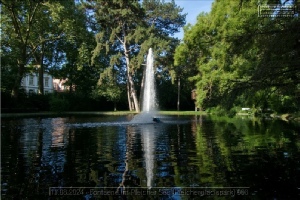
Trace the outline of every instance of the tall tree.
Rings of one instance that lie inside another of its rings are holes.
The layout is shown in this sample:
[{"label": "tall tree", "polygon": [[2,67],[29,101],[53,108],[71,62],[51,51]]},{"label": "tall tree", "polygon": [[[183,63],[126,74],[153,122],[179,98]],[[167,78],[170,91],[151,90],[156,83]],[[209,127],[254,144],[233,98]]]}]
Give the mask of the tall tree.
[{"label": "tall tree", "polygon": [[[175,5],[174,1],[167,3],[155,0],[143,1],[142,5],[137,1],[100,1],[90,1],[87,7],[94,10],[95,18],[100,25],[99,32],[96,36],[97,46],[94,51],[94,56],[98,55],[102,49],[106,49],[107,54],[110,55],[117,50],[117,54],[121,60],[125,63],[127,75],[127,86],[129,109],[132,110],[140,111],[139,101],[137,97],[138,93],[136,89],[136,84],[137,80],[141,83],[141,78],[138,77],[138,71],[143,63],[146,55],[149,48],[152,47],[156,50],[156,55],[163,55],[170,46],[169,44],[172,40],[169,35],[179,31],[179,28],[183,26],[185,22],[185,16],[179,13],[183,10]],[[105,15],[102,13],[110,13]]]},{"label": "tall tree", "polygon": [[62,58],[63,62],[59,65],[54,67],[52,71],[56,77],[61,78],[66,78],[68,79],[66,83],[70,88],[70,92],[73,92],[73,88],[76,87],[76,92],[81,94],[88,95],[92,92],[93,87],[96,86],[98,75],[101,68],[101,63],[97,62],[93,64],[91,63],[92,51],[96,43],[95,43],[93,30],[88,22],[88,17],[82,4],[72,2],[74,3],[64,8],[64,13],[68,16],[70,20],[66,27],[62,29],[65,37],[58,41],[56,47],[56,51],[63,55]]},{"label": "tall tree", "polygon": [[36,15],[42,5],[42,2],[37,1],[1,1],[2,7],[2,20],[3,27],[2,31],[4,32],[5,38],[4,47],[9,53],[13,53],[17,63],[17,67],[16,74],[12,90],[12,96],[17,98],[18,96],[20,84],[23,77],[25,71],[25,67],[28,63],[32,57],[34,50],[29,48],[28,49],[29,45],[33,38],[32,37],[34,31],[34,27],[37,23]]},{"label": "tall tree", "polygon": [[[211,48],[210,39],[211,41],[209,34],[207,30],[210,24],[209,18],[207,13],[200,13],[198,16],[198,20],[196,25],[192,26],[189,24],[184,27],[184,35],[183,42],[176,48],[174,56],[174,66],[172,70],[174,77],[178,77],[178,81],[181,76],[188,78],[184,78],[190,81],[192,85],[196,85],[198,79],[201,74],[201,69],[199,73],[199,63],[206,62],[210,58],[209,49]],[[206,98],[206,92],[202,91],[198,93],[198,99]],[[199,106],[202,110],[202,105]],[[193,90],[195,86],[192,88]]]},{"label": "tall tree", "polygon": [[96,97],[99,96],[103,96],[108,100],[114,103],[114,111],[118,110],[117,109],[117,101],[118,103],[121,99],[121,96],[124,89],[123,85],[117,81],[118,77],[117,71],[113,66],[105,69],[100,75],[100,77],[98,81],[96,89],[94,90],[94,94]]},{"label": "tall tree", "polygon": [[[144,18],[144,14],[138,1],[95,1],[95,5],[91,4],[89,6],[93,9],[95,13],[95,17],[97,21],[101,26],[100,31],[96,36],[97,46],[94,51],[94,57],[97,56],[102,49],[105,48],[107,54],[116,47],[121,54],[119,59],[124,59],[126,64],[128,92],[128,98],[129,106],[130,110],[140,111],[139,104],[137,96],[137,92],[135,86],[133,78],[134,72],[134,66],[132,66],[130,62],[131,58],[137,50],[138,46],[138,42],[144,37],[143,31],[145,31],[142,19]],[[108,14],[102,14],[104,13],[110,13]]]},{"label": "tall tree", "polygon": [[[274,12],[273,17],[261,18],[257,16],[257,1],[238,1],[220,1],[214,2],[210,13],[206,14],[200,14],[196,24],[187,28],[184,37],[184,43],[176,50],[181,53],[174,59],[180,64],[186,64],[186,60],[190,60],[190,55],[198,55],[192,63],[198,67],[198,74],[191,79],[196,81],[197,93],[197,102],[199,106],[211,106],[222,105],[229,108],[235,105],[244,106],[253,106],[255,107],[273,104],[270,97],[276,94],[278,99],[291,99],[287,102],[296,102],[297,98],[294,91],[299,91],[299,70],[298,66],[300,61],[299,56],[299,17],[295,17],[285,18],[278,15],[286,10],[280,8],[280,1],[278,6],[278,10]],[[289,90],[286,88],[294,88]]]},{"label": "tall tree", "polygon": [[43,83],[44,61],[46,54],[49,60],[53,51],[53,42],[62,38],[70,39],[68,33],[72,29],[73,21],[71,13],[74,6],[74,1],[70,0],[61,2],[57,1],[30,1],[28,0],[20,1],[12,0],[14,1],[1,0],[2,8],[2,29],[4,37],[3,47],[2,48],[3,52],[8,53],[3,57],[13,56],[16,60],[16,65],[11,67],[11,72],[15,72],[11,95],[17,99],[21,82],[21,81],[25,73],[30,69],[26,66],[35,65],[39,66],[39,75],[40,73],[39,87],[40,93],[43,93]]}]

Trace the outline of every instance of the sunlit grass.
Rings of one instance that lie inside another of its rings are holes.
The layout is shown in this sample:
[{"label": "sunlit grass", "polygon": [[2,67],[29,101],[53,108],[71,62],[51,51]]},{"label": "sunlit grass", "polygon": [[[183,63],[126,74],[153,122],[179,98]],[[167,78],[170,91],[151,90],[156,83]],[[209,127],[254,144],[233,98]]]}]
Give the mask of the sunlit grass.
[{"label": "sunlit grass", "polygon": [[206,112],[202,111],[159,111],[158,113],[162,115],[202,115],[207,114]]},{"label": "sunlit grass", "polygon": [[[35,117],[50,116],[54,117],[58,116],[75,115],[91,115],[89,116],[96,115],[94,116],[101,115],[123,115],[138,114],[138,112],[134,111],[86,111],[87,112],[83,111],[79,112],[63,112],[59,113],[55,112],[46,112],[26,113],[3,113],[2,112],[1,117]],[[163,115],[201,115],[206,114],[205,112],[195,111],[159,111],[158,114]]]},{"label": "sunlit grass", "polygon": [[[98,115],[123,115],[134,114],[138,114],[138,112],[132,111],[106,111],[102,112],[66,112],[69,114],[75,114]],[[158,111],[158,114],[163,115],[202,115],[207,113],[203,112],[197,111]]]}]

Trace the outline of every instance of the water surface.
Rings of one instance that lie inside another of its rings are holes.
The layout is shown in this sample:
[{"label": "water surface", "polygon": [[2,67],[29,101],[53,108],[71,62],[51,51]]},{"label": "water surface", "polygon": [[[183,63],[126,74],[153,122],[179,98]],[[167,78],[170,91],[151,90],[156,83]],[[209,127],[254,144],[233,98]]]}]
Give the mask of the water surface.
[{"label": "water surface", "polygon": [[[111,199],[104,191],[117,191],[124,196],[114,195],[113,199],[192,199],[206,198],[227,199],[235,198],[252,199],[296,199],[300,197],[300,125],[281,121],[246,119],[221,120],[203,116],[189,116],[181,117],[161,116],[164,123],[144,124],[138,124],[130,123],[131,116],[106,116],[104,117],[74,117],[50,118],[2,119],[1,130],[1,181],[2,199]],[[73,187],[75,190],[67,190],[66,187]]]}]

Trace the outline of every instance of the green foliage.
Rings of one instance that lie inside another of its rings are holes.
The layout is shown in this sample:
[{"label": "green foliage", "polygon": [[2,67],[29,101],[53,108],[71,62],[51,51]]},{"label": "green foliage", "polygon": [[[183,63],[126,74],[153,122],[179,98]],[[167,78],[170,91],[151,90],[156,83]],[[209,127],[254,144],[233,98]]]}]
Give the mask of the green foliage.
[{"label": "green foliage", "polygon": [[50,94],[45,95],[33,94],[26,94],[24,90],[20,90],[19,93],[19,100],[15,102],[15,99],[11,97],[10,92],[1,92],[1,105],[2,111],[7,112],[30,112],[45,111],[49,111],[50,105],[49,107],[49,102],[52,95]]},{"label": "green foliage", "polygon": [[[93,35],[88,29],[87,16],[80,4],[73,1],[31,1],[27,0],[23,1],[7,1],[2,1],[1,20],[1,37],[3,40],[1,47],[3,61],[1,67],[4,76],[5,84],[1,85],[1,90],[12,90],[12,95],[17,98],[21,80],[25,74],[29,72],[33,66],[40,66],[41,72],[45,71],[49,71],[58,78],[68,78],[69,85],[77,85],[77,91],[88,93],[91,91],[91,84],[96,85],[97,80],[95,80],[98,75],[92,74],[97,72],[96,66],[91,66],[90,62],[91,54],[95,42]],[[42,88],[41,83],[38,87]]]},{"label": "green foliage", "polygon": [[68,100],[64,98],[61,98],[57,96],[53,96],[50,101],[49,104],[50,102],[50,110],[55,112],[59,112],[60,113],[65,111],[69,111],[70,107],[70,104]]},{"label": "green foliage", "polygon": [[[109,102],[118,102],[118,106],[124,107],[123,102],[133,98],[133,93],[139,96],[143,78],[143,67],[145,63],[145,57],[150,47],[154,49],[157,84],[161,95],[163,107],[171,109],[176,104],[174,100],[177,96],[176,91],[176,86],[170,84],[172,80],[181,80],[183,107],[187,109],[191,108],[190,93],[191,86],[186,78],[196,70],[183,65],[173,67],[175,49],[180,40],[171,37],[185,24],[185,14],[182,13],[183,9],[176,5],[174,1],[147,0],[143,1],[57,1],[18,1],[2,0],[1,5],[1,91],[5,96],[7,107],[26,107],[41,110],[49,110],[51,100],[53,109],[62,110],[64,108],[57,108],[59,104],[55,99],[50,100],[48,96],[28,95],[20,91],[21,80],[25,74],[34,70],[39,66],[40,72],[47,71],[56,78],[68,79],[66,85],[76,89],[71,91],[69,96],[65,96],[65,101],[69,101],[69,110],[75,110],[94,109],[95,107],[89,105],[92,101]],[[76,104],[68,97],[73,95],[77,98],[81,102]],[[15,100],[10,102],[9,92],[14,96]],[[173,90],[166,97],[166,90]],[[129,91],[125,91],[129,82]],[[127,93],[131,96],[126,98]]]},{"label": "green foliage", "polygon": [[222,107],[227,110],[235,106],[260,108],[264,109],[269,107],[277,112],[290,112],[293,110],[299,110],[300,74],[300,36],[299,32],[300,22],[299,17],[285,18],[276,17],[272,18],[263,18],[257,17],[257,1],[218,1],[214,2],[210,13],[201,13],[198,17],[197,23],[193,26],[189,25],[185,27],[184,42],[177,47],[175,55],[175,65],[180,66],[184,66],[197,67],[198,73],[190,78],[197,88],[197,103],[199,107]]},{"label": "green foliage", "polygon": [[29,108],[35,108],[39,111],[48,111],[50,106],[49,103],[50,100],[52,95],[50,94],[43,95],[37,94],[31,94],[27,97],[26,101],[28,102],[27,104]]},{"label": "green foliage", "polygon": [[225,117],[229,116],[228,113],[228,111],[222,107],[221,106],[218,106],[214,107],[210,107],[206,109],[206,112],[210,114],[214,114],[214,115],[222,117],[223,116],[227,116]]},{"label": "green foliage", "polygon": [[112,67],[110,67],[106,69],[100,74],[100,80],[99,78],[97,86],[93,93],[94,97],[101,96],[105,97],[108,101],[117,102],[119,102],[121,99],[122,94],[124,91],[124,87],[121,85],[117,83],[116,76],[116,71],[115,73]]},{"label": "green foliage", "polygon": [[[141,85],[143,72],[142,66],[145,61],[145,57],[150,47],[152,47],[154,51],[157,68],[166,68],[170,66],[169,62],[171,52],[175,48],[174,45],[178,41],[169,36],[179,31],[180,27],[184,26],[185,20],[185,15],[181,14],[182,9],[176,5],[174,1],[168,2],[153,0],[146,0],[141,3],[137,1],[93,1],[85,2],[86,7],[94,11],[94,18],[100,27],[97,31],[96,38],[97,45],[93,51],[92,63],[99,61],[99,56],[103,53],[107,54],[109,58],[109,64],[104,67],[118,67],[119,74],[124,76],[122,79],[128,83],[128,99],[133,102],[128,102],[130,106],[134,102],[136,108],[138,107],[137,97],[138,89]],[[102,88],[101,92],[104,96],[112,96],[109,94],[104,94]],[[103,13],[110,13],[104,15]]]}]

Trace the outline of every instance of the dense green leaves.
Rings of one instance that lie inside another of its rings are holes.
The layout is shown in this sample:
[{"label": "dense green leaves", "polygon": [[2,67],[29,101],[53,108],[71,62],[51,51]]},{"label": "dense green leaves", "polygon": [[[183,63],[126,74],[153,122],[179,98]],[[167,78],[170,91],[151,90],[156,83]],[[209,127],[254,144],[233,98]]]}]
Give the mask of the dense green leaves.
[{"label": "dense green leaves", "polygon": [[97,99],[105,97],[109,101],[116,102],[123,98],[127,91],[129,108],[139,110],[139,103],[138,99],[143,78],[143,68],[148,50],[151,46],[155,50],[157,77],[160,84],[170,80],[169,70],[173,67],[173,56],[174,50],[179,41],[171,37],[175,33],[185,24],[185,14],[181,13],[183,9],[176,5],[174,1],[168,2],[154,0],[136,1],[105,0],[81,1],[68,0],[64,1],[31,1],[27,0],[21,1],[14,1],[1,0],[1,23],[1,55],[2,61],[1,65],[2,77],[1,91],[7,93],[12,91],[12,95],[17,101],[19,95],[21,80],[27,72],[39,72],[39,82],[40,94],[43,94],[42,75],[45,70],[56,78],[67,79],[66,84],[75,89],[69,92]]},{"label": "dense green leaves", "polygon": [[99,1],[90,1],[85,3],[87,8],[91,9],[94,16],[95,20],[99,25],[99,29],[96,35],[96,39],[97,45],[93,52],[93,62],[97,61],[97,57],[104,51],[109,57],[111,66],[117,67],[121,71],[125,71],[127,76],[123,79],[127,81],[127,89],[129,109],[139,111],[138,91],[137,88],[142,85],[142,67],[145,61],[145,57],[150,47],[154,48],[158,61],[156,66],[162,68],[167,67],[167,65],[162,66],[168,58],[168,52],[172,51],[174,39],[169,36],[179,31],[179,28],[183,26],[185,22],[185,16],[180,13],[183,10],[177,6],[174,1],[165,3],[165,2],[154,0],[147,0],[140,3],[137,1]]},{"label": "dense green leaves", "polygon": [[[33,66],[39,67],[40,77],[44,77],[42,74],[49,66],[56,67],[57,58],[64,59],[62,54],[69,54],[68,50],[74,51],[76,45],[73,45],[73,49],[65,49],[69,46],[68,44],[82,43],[82,39],[86,40],[83,32],[86,28],[83,13],[77,7],[74,2],[70,0],[66,1],[29,1],[1,1],[2,5],[2,22],[1,33],[4,39],[1,47],[2,55],[4,62],[3,69],[12,75],[13,84],[5,85],[6,90],[12,90],[12,95],[17,99],[21,81],[25,73],[31,72]],[[66,63],[66,60],[60,61]],[[42,84],[43,80],[38,82]],[[40,88],[44,88],[41,84]]]},{"label": "dense green leaves", "polygon": [[[190,90],[197,88],[197,105],[204,108],[218,106],[229,108],[236,106],[243,107],[270,108],[278,112],[291,112],[299,109],[300,93],[300,25],[298,13],[293,17],[283,17],[279,15],[287,11],[280,9],[281,1],[260,1],[261,5],[278,4],[278,10],[270,17],[258,17],[258,1],[217,0],[213,3],[211,12],[199,14],[196,25],[188,25],[184,28],[185,34],[182,42],[172,37],[185,23],[185,15],[175,1],[143,0],[145,1],[105,0],[79,1],[31,1],[1,0],[1,92],[10,93],[18,98],[21,80],[25,73],[48,71],[57,78],[67,78],[69,86],[76,86],[76,93],[96,99],[102,97],[113,102],[123,101],[126,93],[130,110],[139,110],[139,97],[143,81],[143,68],[149,47],[154,49],[158,91],[167,104],[174,104],[163,95],[168,93],[162,90],[170,89],[173,98],[178,95],[177,106],[179,110],[180,99],[188,101]],[[295,1],[284,1],[285,5]]]},{"label": "dense green leaves", "polygon": [[[286,18],[280,17],[274,17],[264,18],[257,16],[257,1],[220,1],[213,2],[211,13],[203,14],[199,14],[197,23],[193,26],[187,26],[185,29],[184,42],[176,49],[175,60],[175,66],[184,66],[197,67],[198,71],[197,75],[190,78],[195,84],[197,88],[197,102],[199,107],[207,107],[221,105],[229,108],[233,106],[269,108],[279,112],[284,111],[294,111],[298,109],[297,102],[299,102],[300,54],[300,28],[300,22],[298,16]],[[288,101],[291,106],[286,106]],[[290,107],[284,110],[283,107]]]},{"label": "dense green leaves", "polygon": [[98,81],[96,89],[94,91],[94,97],[97,98],[98,96],[102,96],[106,98],[108,100],[112,102],[114,102],[114,110],[116,110],[116,103],[120,101],[123,93],[124,93],[126,87],[123,87],[126,85],[118,83],[117,78],[117,71],[112,68],[114,67],[107,67],[100,75],[100,77]]}]

